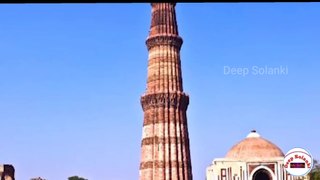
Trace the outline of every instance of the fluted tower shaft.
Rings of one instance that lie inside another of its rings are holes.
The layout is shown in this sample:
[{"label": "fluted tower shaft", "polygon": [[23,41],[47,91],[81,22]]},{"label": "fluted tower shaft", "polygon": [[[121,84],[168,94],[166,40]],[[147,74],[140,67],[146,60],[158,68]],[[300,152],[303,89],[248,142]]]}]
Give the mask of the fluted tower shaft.
[{"label": "fluted tower shaft", "polygon": [[186,112],[189,102],[189,97],[183,91],[182,77],[180,57],[180,49],[183,42],[181,37],[179,36],[175,10],[175,3],[152,3],[152,18],[150,30],[146,43],[149,52],[148,63],[148,67],[147,86],[145,94],[141,98],[141,103],[144,113],[143,130],[141,147],[140,180],[192,180],[192,173]]}]

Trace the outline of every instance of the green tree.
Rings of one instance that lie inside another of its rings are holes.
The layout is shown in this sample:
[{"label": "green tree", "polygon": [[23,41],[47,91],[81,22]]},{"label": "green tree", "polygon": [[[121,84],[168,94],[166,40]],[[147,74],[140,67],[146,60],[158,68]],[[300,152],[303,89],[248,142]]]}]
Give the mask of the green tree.
[{"label": "green tree", "polygon": [[320,180],[320,165],[317,160],[314,160],[314,161],[313,165],[314,164],[313,168],[309,174],[310,180]]},{"label": "green tree", "polygon": [[68,180],[89,180],[82,177],[76,176],[75,176],[71,176],[73,177],[69,177]]}]

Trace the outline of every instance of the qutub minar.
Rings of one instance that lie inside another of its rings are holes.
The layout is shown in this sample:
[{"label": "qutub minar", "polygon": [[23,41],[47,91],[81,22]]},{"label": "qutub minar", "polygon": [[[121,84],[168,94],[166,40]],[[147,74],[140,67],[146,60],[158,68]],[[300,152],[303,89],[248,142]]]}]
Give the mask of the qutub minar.
[{"label": "qutub minar", "polygon": [[189,97],[183,91],[182,75],[180,57],[180,51],[183,41],[178,32],[175,9],[175,3],[151,3],[152,9],[152,18],[150,30],[146,43],[149,52],[148,63],[147,88],[145,94],[142,95],[141,102],[144,113],[142,141],[141,146],[141,157],[139,179],[142,180],[192,180],[192,173],[186,112],[189,102]]}]

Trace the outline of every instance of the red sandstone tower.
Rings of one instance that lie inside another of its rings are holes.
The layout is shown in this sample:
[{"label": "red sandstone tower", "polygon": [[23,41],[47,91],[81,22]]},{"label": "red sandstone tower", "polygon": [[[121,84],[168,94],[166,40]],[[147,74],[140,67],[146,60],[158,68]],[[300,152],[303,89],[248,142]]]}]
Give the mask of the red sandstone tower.
[{"label": "red sandstone tower", "polygon": [[145,93],[141,98],[141,102],[144,113],[143,130],[141,149],[140,180],[192,180],[192,173],[186,112],[189,102],[189,97],[183,92],[180,56],[180,49],[183,42],[178,33],[178,29],[176,20],[175,3],[151,3],[152,9],[152,18],[150,30],[146,43],[149,52],[147,84],[147,88]]}]

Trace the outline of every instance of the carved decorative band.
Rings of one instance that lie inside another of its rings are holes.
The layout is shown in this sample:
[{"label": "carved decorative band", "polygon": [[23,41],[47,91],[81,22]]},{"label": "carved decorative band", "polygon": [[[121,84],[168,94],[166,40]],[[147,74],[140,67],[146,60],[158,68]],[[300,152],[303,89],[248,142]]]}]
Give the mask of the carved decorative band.
[{"label": "carved decorative band", "polygon": [[[173,121],[173,119],[171,118],[160,118],[158,117],[157,116],[158,115],[153,115],[153,117],[156,116],[156,117],[155,118],[145,118],[143,122],[143,126],[146,126],[152,124],[167,123],[169,123]],[[179,118],[180,123],[184,124],[185,126],[185,121],[187,121],[181,118],[183,117],[177,117],[176,118],[177,121],[178,119]]]},{"label": "carved decorative band", "polygon": [[170,161],[170,164],[169,162],[159,161],[153,161],[141,162],[140,165],[140,170],[146,169],[163,168],[167,167],[174,168],[181,168],[188,164],[188,163],[184,162],[186,163],[180,162],[182,161],[178,161],[174,160],[176,161]]},{"label": "carved decorative band", "polygon": [[183,42],[182,38],[178,36],[153,36],[155,37],[151,37],[146,40],[146,44],[149,51],[152,47],[159,45],[170,45],[175,47],[180,50],[181,47]]},{"label": "carved decorative band", "polygon": [[182,92],[175,92],[173,93],[161,93],[147,94],[141,97],[141,104],[144,111],[150,108],[156,108],[161,107],[165,108],[165,107],[169,108],[172,107],[176,109],[177,108],[183,110],[187,110],[187,109],[189,102],[189,96]]},{"label": "carved decorative band", "polygon": [[[181,140],[179,137],[169,137],[161,138],[156,136],[154,137],[149,137],[142,139],[142,141],[141,145],[143,146],[143,145],[162,144],[169,144],[169,140],[170,140],[170,144],[181,144]],[[183,141],[182,141],[183,144],[185,142]]]}]

